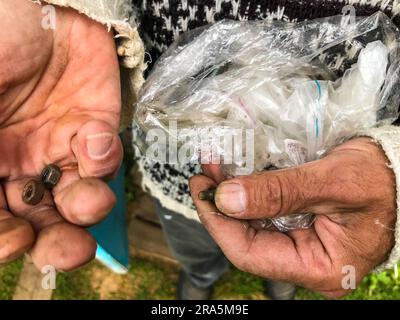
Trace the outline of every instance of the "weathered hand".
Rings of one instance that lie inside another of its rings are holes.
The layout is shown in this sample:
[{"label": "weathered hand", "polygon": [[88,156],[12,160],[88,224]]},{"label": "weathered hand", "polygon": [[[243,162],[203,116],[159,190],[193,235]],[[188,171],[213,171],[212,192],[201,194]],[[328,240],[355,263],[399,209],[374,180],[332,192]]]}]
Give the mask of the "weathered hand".
[{"label": "weathered hand", "polygon": [[[338,297],[350,292],[342,288],[343,266],[354,266],[357,283],[377,265],[385,260],[394,243],[394,226],[396,218],[395,183],[393,172],[387,165],[388,161],[380,147],[367,138],[359,138],[350,141],[336,148],[324,158],[292,169],[266,172],[259,174],[231,179],[220,184],[216,192],[216,206],[206,201],[200,201],[197,196],[199,192],[216,185],[215,181],[205,176],[194,177],[191,181],[191,190],[200,218],[212,236],[220,246],[226,255],[238,268],[267,278],[290,281],[319,292],[329,297]],[[317,214],[313,228],[282,233],[276,231],[260,230],[252,219],[277,217],[301,212],[311,212]],[[206,168],[208,173],[213,172],[217,171]]]},{"label": "weathered hand", "polygon": [[[113,36],[105,27],[69,9],[57,8],[56,13],[56,30],[43,30],[41,23],[44,16],[41,11],[41,6],[25,0],[0,1],[0,175],[2,179],[0,190],[0,263],[6,263],[29,251],[36,266],[53,265],[58,269],[69,270],[78,267],[94,257],[96,246],[94,239],[81,227],[93,224],[105,217],[115,203],[115,197],[107,185],[99,179],[112,176],[119,167],[122,156],[122,147],[117,133],[119,125],[120,107],[120,88],[118,63]],[[46,164],[54,163],[63,169],[62,180],[52,192],[47,192],[41,203],[36,206],[27,205],[21,199],[22,188],[28,180],[38,176]]]}]

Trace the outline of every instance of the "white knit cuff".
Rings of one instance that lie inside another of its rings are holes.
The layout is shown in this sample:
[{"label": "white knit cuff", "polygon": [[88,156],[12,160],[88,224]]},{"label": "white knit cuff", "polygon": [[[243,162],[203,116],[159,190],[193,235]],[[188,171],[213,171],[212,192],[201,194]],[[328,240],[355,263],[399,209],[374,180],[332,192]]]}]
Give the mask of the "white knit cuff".
[{"label": "white knit cuff", "polygon": [[379,272],[391,268],[399,262],[400,258],[400,127],[389,125],[368,130],[357,134],[360,136],[368,136],[374,139],[378,143],[380,144],[390,162],[389,166],[393,169],[395,175],[397,200],[396,199],[397,207],[397,219],[395,229],[395,244],[387,260],[381,264],[375,270]]}]

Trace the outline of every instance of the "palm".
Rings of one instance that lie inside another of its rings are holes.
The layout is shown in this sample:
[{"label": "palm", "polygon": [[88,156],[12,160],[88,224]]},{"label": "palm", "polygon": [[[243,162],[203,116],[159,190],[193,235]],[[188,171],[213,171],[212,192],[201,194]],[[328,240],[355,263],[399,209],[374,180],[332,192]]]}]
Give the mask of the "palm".
[{"label": "palm", "polygon": [[[70,146],[70,139],[89,118],[101,119],[117,130],[119,124],[120,94],[118,67],[113,40],[103,27],[88,20],[71,11],[64,10],[58,16],[58,27],[55,32],[44,30],[40,25],[40,20],[35,19],[38,28],[26,27],[23,34],[26,47],[18,50],[21,43],[13,41],[15,46],[2,47],[11,60],[2,59],[0,69],[18,70],[19,76],[13,79],[13,83],[2,96],[0,103],[0,141],[5,141],[3,137],[19,143],[12,145],[0,145],[0,154],[7,155],[2,161],[1,177],[8,173],[10,179],[34,175],[47,163],[58,163],[65,165],[76,161]],[[6,31],[15,28],[24,28],[19,19],[0,21],[0,30]],[[18,158],[18,154],[25,154],[23,158]],[[29,60],[21,65],[21,60]],[[26,79],[26,74],[32,76]],[[53,145],[51,141],[58,141]]]},{"label": "palm", "polygon": [[[104,183],[92,177],[101,177],[113,174],[118,167],[122,156],[121,144],[116,135],[119,126],[120,94],[119,72],[113,37],[104,27],[69,9],[57,9],[56,30],[46,30],[41,27],[43,16],[40,6],[32,4],[25,0],[0,3],[0,38],[3,43],[0,47],[0,141],[0,176],[4,182],[0,191],[0,262],[9,260],[17,254],[14,249],[5,250],[7,254],[2,258],[2,241],[8,233],[2,230],[1,225],[4,216],[11,220],[9,213],[3,213],[1,209],[9,209],[13,215],[28,221],[39,237],[31,252],[37,265],[53,264],[62,269],[75,268],[94,255],[95,244],[88,234],[67,221],[84,226],[92,224],[108,212],[114,201],[113,195]],[[62,180],[52,193],[47,194],[40,205],[31,208],[21,201],[21,189],[27,180],[38,175],[45,165],[55,163],[64,170]],[[22,221],[19,249],[26,249],[33,239]],[[111,146],[108,153],[102,154],[102,146],[97,144],[89,153],[89,137],[102,139]],[[69,244],[54,248],[67,239]],[[8,30],[14,30],[12,38]]]}]

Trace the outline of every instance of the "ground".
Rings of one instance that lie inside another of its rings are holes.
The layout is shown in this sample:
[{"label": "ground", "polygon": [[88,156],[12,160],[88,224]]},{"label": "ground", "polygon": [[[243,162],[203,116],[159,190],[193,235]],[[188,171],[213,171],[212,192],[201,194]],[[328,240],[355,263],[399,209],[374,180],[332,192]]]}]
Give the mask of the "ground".
[{"label": "ground", "polygon": [[[60,273],[57,278],[57,287],[53,295],[53,299],[60,300],[80,299],[84,300],[107,299],[175,299],[175,284],[177,280],[179,270],[175,267],[157,262],[146,261],[141,259],[132,259],[128,275],[116,275],[97,262],[93,262],[78,271],[67,273]],[[213,299],[267,299],[263,292],[262,279],[239,271],[232,268],[217,284],[214,293]],[[359,288],[344,299],[400,299],[400,277],[396,278],[393,270],[379,274],[374,274],[364,279]],[[20,260],[7,266],[0,267],[0,300],[11,299],[22,267],[22,261]],[[296,299],[321,299],[321,296],[304,289],[299,289]]]}]

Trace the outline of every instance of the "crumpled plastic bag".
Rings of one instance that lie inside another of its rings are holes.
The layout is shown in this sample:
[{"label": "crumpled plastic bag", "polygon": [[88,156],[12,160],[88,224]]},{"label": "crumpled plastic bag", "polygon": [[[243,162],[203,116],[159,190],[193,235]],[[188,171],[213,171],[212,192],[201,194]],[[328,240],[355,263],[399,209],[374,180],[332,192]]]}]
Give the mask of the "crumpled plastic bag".
[{"label": "crumpled plastic bag", "polygon": [[[222,167],[228,178],[267,169],[279,169],[291,167],[323,157],[330,149],[361,131],[376,126],[391,123],[397,119],[400,96],[400,53],[399,32],[388,17],[379,12],[369,17],[359,17],[353,22],[346,16],[337,16],[298,23],[251,21],[243,22],[224,20],[213,25],[190,32],[171,47],[159,60],[142,89],[137,106],[135,121],[141,135],[139,140],[145,155],[159,161],[199,161],[203,163],[222,163]],[[264,221],[266,226],[272,224],[282,231],[311,227],[314,216],[308,212],[294,215]]]}]

